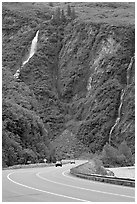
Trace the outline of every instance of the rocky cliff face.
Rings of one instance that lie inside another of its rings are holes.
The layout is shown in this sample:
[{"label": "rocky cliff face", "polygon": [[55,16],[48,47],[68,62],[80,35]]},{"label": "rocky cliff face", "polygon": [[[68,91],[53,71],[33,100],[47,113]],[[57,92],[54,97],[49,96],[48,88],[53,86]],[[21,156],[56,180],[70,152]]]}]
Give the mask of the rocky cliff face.
[{"label": "rocky cliff face", "polygon": [[[14,75],[16,71],[22,63],[29,51],[32,40],[35,35],[37,29],[39,29],[37,51],[27,64],[26,63],[20,73],[20,80],[12,79],[12,83],[18,87],[17,95],[11,86],[6,94],[7,88],[3,88],[3,94],[6,95],[6,104],[10,94],[10,103],[20,104],[20,108],[25,108],[26,115],[24,124],[31,120],[32,124],[34,117],[36,131],[33,135],[40,134],[44,142],[49,138],[57,151],[66,158],[69,152],[69,157],[78,156],[84,152],[93,152],[100,151],[106,143],[110,141],[111,145],[116,146],[125,139],[134,154],[135,129],[134,131],[135,109],[134,95],[135,81],[135,63],[134,65],[135,41],[134,26],[119,26],[102,23],[83,22],[78,20],[58,25],[49,20],[45,21],[42,19],[28,19],[31,21],[26,21],[24,17],[10,12],[5,9],[3,11],[3,58],[4,74],[7,69],[10,75]],[[7,110],[6,115],[11,115],[10,109],[4,106],[3,111]],[[29,136],[29,126],[25,132],[27,138]],[[22,135],[16,127],[16,134]],[[118,116],[121,116],[117,124],[116,123]],[[28,118],[28,110],[32,112]],[[13,117],[9,122],[14,123]],[[6,77],[4,77],[5,83],[7,83]],[[13,107],[12,114],[16,110]],[[10,30],[8,25],[10,20]],[[42,132],[45,128],[47,132]],[[113,127],[114,128],[111,134],[110,133]],[[34,143],[32,148],[35,149]],[[38,124],[40,123],[40,129]]]},{"label": "rocky cliff face", "polygon": [[[104,25],[88,23],[74,23],[67,27],[63,43],[64,43],[63,47],[59,55],[59,83],[61,99],[65,102],[70,104],[71,114],[72,117],[78,125],[77,129],[72,123],[71,127],[79,139],[90,148],[91,151],[96,151],[102,148],[105,143],[109,141],[109,133],[117,118],[119,106],[122,105],[121,116],[119,122],[112,133],[112,141],[115,145],[125,139],[133,148],[134,140],[134,84],[134,61],[132,64],[129,71],[128,70],[131,60],[134,55],[134,29],[131,27],[121,27],[110,25]],[[122,100],[123,100],[121,105],[121,99],[122,90],[125,90],[125,93]],[[127,78],[130,78],[129,83],[127,82]]]}]

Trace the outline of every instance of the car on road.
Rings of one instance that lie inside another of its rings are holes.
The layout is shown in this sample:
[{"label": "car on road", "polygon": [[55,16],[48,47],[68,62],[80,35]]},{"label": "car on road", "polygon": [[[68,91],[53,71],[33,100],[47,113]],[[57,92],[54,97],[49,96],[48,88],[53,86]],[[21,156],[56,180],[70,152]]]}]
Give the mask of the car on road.
[{"label": "car on road", "polygon": [[32,162],[31,161],[27,161],[26,164],[31,164]]},{"label": "car on road", "polygon": [[70,163],[71,164],[75,164],[75,160],[71,160]]},{"label": "car on road", "polygon": [[62,162],[60,161],[56,161],[55,166],[58,167],[58,166],[62,167]]}]

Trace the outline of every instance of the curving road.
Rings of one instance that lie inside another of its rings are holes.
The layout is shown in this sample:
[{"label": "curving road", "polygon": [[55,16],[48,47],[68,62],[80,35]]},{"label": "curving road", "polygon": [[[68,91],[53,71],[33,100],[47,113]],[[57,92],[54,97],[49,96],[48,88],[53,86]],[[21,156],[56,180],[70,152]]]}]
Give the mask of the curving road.
[{"label": "curving road", "polygon": [[96,182],[75,177],[69,174],[69,169],[73,167],[82,163],[84,161],[76,161],[76,164],[67,164],[62,167],[48,167],[27,169],[7,170],[3,170],[2,175],[2,201],[5,202],[135,202],[135,188],[128,187],[124,187],[105,183]]}]

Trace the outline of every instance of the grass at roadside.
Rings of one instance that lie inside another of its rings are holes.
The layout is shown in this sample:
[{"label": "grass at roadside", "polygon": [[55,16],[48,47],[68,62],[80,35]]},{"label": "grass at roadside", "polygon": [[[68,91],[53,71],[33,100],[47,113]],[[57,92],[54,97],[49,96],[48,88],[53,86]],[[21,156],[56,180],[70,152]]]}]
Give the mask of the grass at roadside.
[{"label": "grass at roadside", "polygon": [[108,183],[119,185],[134,187],[135,187],[135,179],[131,177],[124,177],[123,175],[120,177],[119,177],[113,173],[113,172],[108,169],[106,169],[94,163],[97,163],[93,161],[89,161],[91,162],[88,162],[79,166],[75,167],[70,170],[71,174],[81,178],[88,179],[95,181],[103,182]]},{"label": "grass at roadside", "polygon": [[102,162],[98,159],[93,159],[86,163],[78,166],[74,168],[73,167],[73,171],[76,173],[88,174],[89,175],[94,174],[105,175],[110,176],[114,176],[114,173],[111,171],[107,169],[106,169],[102,166]]}]

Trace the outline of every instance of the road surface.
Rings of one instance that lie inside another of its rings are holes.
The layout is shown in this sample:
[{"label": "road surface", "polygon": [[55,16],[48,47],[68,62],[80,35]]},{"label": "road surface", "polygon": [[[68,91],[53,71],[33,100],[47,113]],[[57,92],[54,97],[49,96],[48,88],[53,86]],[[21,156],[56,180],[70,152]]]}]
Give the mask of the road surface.
[{"label": "road surface", "polygon": [[135,188],[130,187],[126,187],[93,181],[75,177],[69,173],[69,169],[83,162],[81,161],[76,161],[76,164],[67,164],[62,167],[54,167],[56,166],[49,167],[35,168],[7,170],[2,170],[2,201],[5,202],[135,202]]}]

